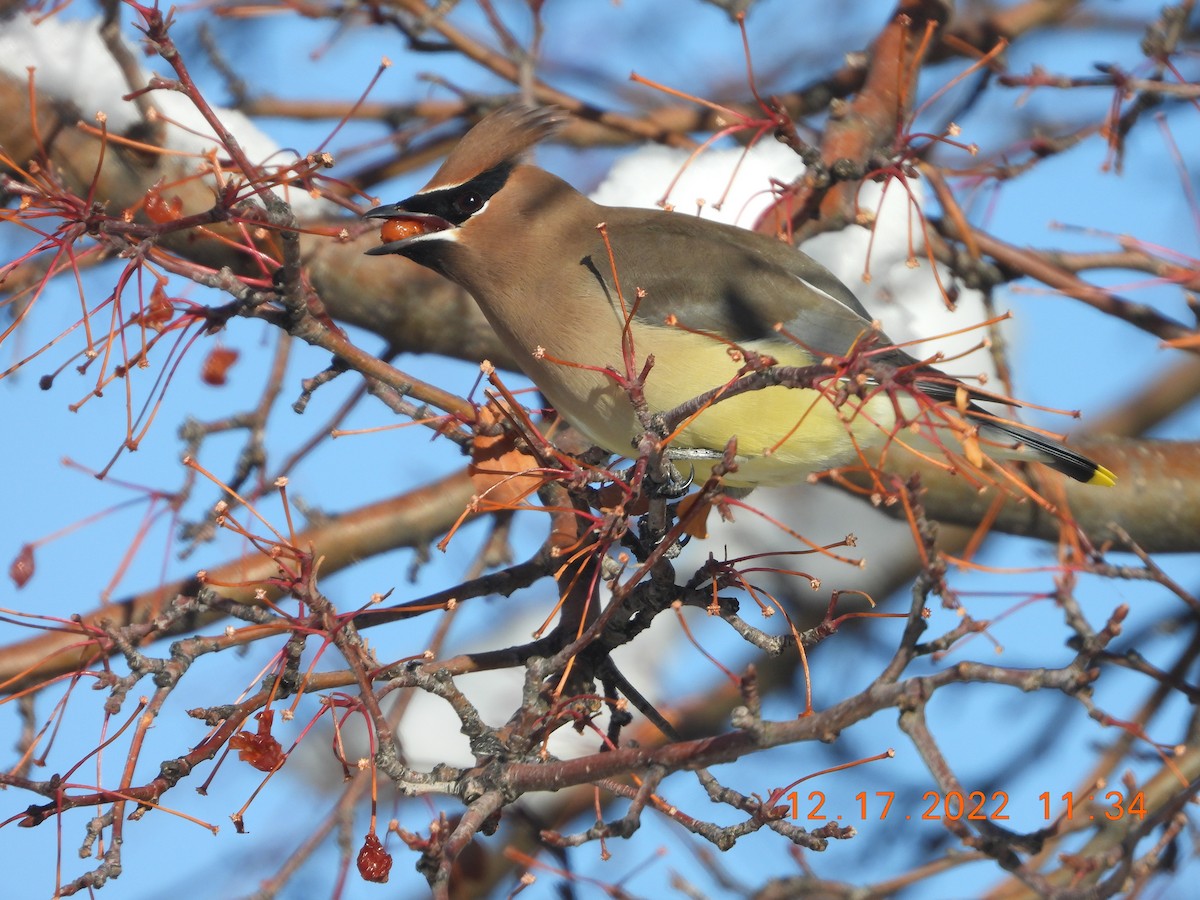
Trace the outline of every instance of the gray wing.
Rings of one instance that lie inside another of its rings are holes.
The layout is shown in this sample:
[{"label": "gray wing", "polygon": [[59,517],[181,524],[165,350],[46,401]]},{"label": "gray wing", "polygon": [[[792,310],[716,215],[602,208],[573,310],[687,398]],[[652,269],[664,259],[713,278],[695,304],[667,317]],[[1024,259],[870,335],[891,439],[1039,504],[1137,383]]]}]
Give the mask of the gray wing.
[{"label": "gray wing", "polygon": [[[647,292],[638,309],[638,316],[649,323],[660,324],[671,314],[686,328],[708,331],[739,343],[762,340],[782,345],[793,343],[774,329],[777,323],[817,357],[845,355],[864,336],[872,332],[872,317],[853,293],[828,270],[798,250],[770,237],[735,227],[673,213],[614,208],[608,210],[607,231],[626,299],[639,287]],[[914,382],[925,393],[939,401],[954,402],[961,384],[929,365],[920,368]],[[877,331],[872,360],[890,366],[910,366],[917,360]],[[611,267],[603,241],[597,236],[592,255],[593,274],[611,282]],[[971,396],[986,400],[986,395],[967,388]]]},{"label": "gray wing", "polygon": [[[871,316],[854,294],[829,271],[799,251],[772,238],[743,229],[672,213],[611,209],[606,223],[623,289],[630,294],[635,286],[647,291],[637,314],[648,322],[659,324],[672,314],[686,327],[717,333],[736,342],[763,340],[785,342],[774,328],[778,324],[818,353],[843,354],[871,327]],[[591,259],[597,273],[611,281],[611,267],[602,241],[598,238]],[[906,363],[912,359],[897,350]]]}]

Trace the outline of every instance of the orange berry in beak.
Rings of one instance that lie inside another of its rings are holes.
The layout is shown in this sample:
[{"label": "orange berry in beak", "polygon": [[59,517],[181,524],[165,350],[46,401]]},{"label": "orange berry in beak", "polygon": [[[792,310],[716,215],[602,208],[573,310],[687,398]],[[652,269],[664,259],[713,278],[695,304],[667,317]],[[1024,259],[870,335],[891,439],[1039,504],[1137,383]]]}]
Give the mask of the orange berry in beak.
[{"label": "orange berry in beak", "polygon": [[381,241],[385,244],[403,240],[426,233],[428,229],[423,222],[417,219],[405,218],[392,218],[385,221],[381,229]]}]

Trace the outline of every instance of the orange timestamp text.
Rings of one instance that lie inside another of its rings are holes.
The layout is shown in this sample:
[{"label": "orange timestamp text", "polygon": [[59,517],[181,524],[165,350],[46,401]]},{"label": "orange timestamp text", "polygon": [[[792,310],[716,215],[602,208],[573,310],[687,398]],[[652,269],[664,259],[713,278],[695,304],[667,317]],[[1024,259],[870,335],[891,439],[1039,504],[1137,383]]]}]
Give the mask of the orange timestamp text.
[{"label": "orange timestamp text", "polygon": [[[823,791],[812,791],[805,797],[795,790],[787,795],[791,818],[818,821],[857,819],[861,821],[897,818],[937,821],[1009,821],[1010,796],[1006,791],[943,792],[930,790],[925,792],[915,813],[902,813],[895,804],[896,795],[894,791],[857,792],[849,809],[836,814],[827,809],[827,798]],[[1146,812],[1144,794],[1140,791],[1130,794],[1121,791],[1081,794],[1069,792],[1053,798],[1049,791],[1037,795],[1043,820],[1059,819],[1072,820],[1115,821],[1127,818],[1144,819]]]}]

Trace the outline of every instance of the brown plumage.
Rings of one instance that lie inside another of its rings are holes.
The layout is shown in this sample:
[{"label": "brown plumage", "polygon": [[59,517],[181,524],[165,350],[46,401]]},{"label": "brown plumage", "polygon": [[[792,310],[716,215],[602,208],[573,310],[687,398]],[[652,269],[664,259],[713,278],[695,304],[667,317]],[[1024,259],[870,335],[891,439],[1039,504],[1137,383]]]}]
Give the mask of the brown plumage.
[{"label": "brown plumage", "polygon": [[[521,160],[528,149],[555,130],[560,120],[552,113],[513,106],[488,115],[463,138],[427,185],[406,201],[370,210],[369,217],[406,220],[418,233],[373,249],[372,254],[400,253],[456,281],[474,297],[501,339],[515,350],[524,370],[559,412],[602,448],[627,456],[642,430],[625,391],[605,369],[625,374],[627,353],[637,371],[651,353],[655,362],[644,387],[651,412],[666,412],[736,377],[741,365],[731,345],[773,357],[782,365],[804,366],[854,354],[867,338],[873,361],[892,367],[915,366],[916,361],[873,328],[870,316],[848,288],[815,261],[788,245],[757,233],[677,213],[597,205],[562,180]],[[930,367],[921,367],[913,389],[927,397],[880,391],[863,404],[853,397],[840,406],[830,401],[837,385],[825,390],[773,387],[738,395],[709,406],[673,439],[672,452],[683,459],[715,458],[734,434],[738,437],[739,471],[726,479],[733,487],[796,481],[815,471],[860,462],[862,452],[898,452],[912,437],[897,425],[896,412],[927,424],[944,419],[921,412],[935,401],[953,401],[960,384]],[[1079,480],[1111,485],[1112,473],[1076,452],[1016,425],[994,421],[974,405],[966,411],[986,454],[1039,460]],[[946,428],[926,444],[954,445]]]}]

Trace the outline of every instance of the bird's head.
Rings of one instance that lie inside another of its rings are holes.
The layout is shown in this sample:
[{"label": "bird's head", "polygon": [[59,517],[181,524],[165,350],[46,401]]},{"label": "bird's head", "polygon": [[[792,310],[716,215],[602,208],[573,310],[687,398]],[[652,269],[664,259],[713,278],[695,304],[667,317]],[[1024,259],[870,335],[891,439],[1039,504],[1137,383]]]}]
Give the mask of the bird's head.
[{"label": "bird's head", "polygon": [[564,119],[555,111],[510,104],[486,116],[465,135],[428,183],[419,192],[398,203],[380,206],[366,212],[365,217],[385,220],[381,229],[382,245],[366,251],[370,255],[400,254],[456,278],[452,259],[472,255],[461,250],[486,251],[493,235],[502,236],[521,208],[542,192],[546,185],[559,180],[541,170],[521,164],[531,146],[559,129]]}]

